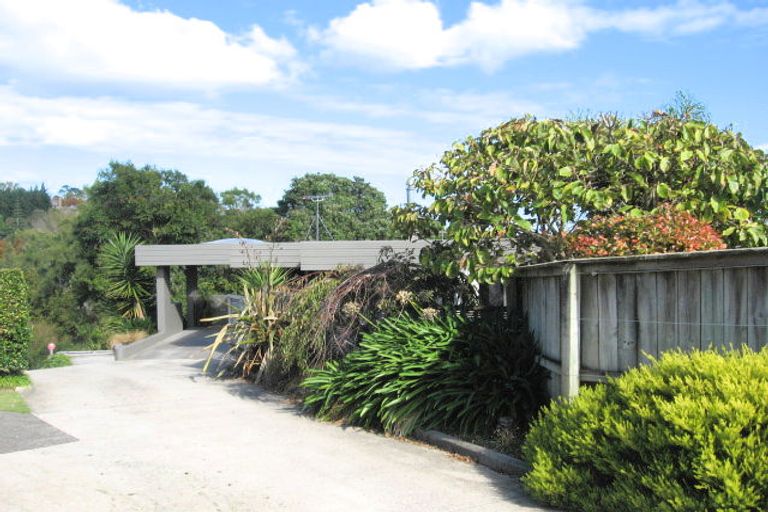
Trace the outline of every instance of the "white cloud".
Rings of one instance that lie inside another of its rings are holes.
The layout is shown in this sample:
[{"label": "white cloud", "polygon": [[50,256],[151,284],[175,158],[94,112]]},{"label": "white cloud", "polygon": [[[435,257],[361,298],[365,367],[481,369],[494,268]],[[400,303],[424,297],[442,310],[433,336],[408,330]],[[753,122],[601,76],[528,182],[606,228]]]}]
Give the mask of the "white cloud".
[{"label": "white cloud", "polygon": [[728,2],[702,3],[695,0],[682,0],[677,3],[650,8],[615,10],[596,9],[576,0],[505,0],[492,4],[475,1],[470,4],[465,18],[451,27],[444,24],[437,5],[430,0],[373,0],[358,5],[346,16],[334,19],[324,30],[313,29],[309,34],[333,52],[344,55],[355,62],[395,69],[418,69],[472,63],[491,71],[509,60],[527,54],[570,50],[579,47],[590,33],[601,30],[616,30],[656,37],[682,35],[709,30],[729,23],[741,25],[768,23],[768,8],[740,9]]},{"label": "white cloud", "polygon": [[271,38],[256,24],[245,34],[229,34],[210,21],[179,17],[168,11],[137,11],[114,0],[0,0],[0,63],[18,70],[62,78],[103,82],[125,82],[208,90],[226,86],[258,86],[283,83],[299,69],[294,48],[287,40]]},{"label": "white cloud", "polygon": [[408,99],[398,99],[388,103],[378,102],[360,101],[346,97],[307,95],[293,97],[317,109],[335,112],[349,112],[363,115],[373,119],[386,119],[401,118],[426,122],[433,125],[457,126],[468,133],[485,128],[524,114],[544,115],[548,112],[543,106],[535,102],[519,99],[505,92],[459,92],[447,89],[423,91],[418,89],[409,94],[401,94]]},{"label": "white cloud", "polygon": [[[386,176],[404,180],[414,168],[433,162],[445,148],[445,141],[434,141],[413,132],[367,126],[363,124],[320,122],[207,108],[187,102],[149,102],[127,101],[111,98],[39,97],[22,95],[9,87],[0,88],[0,153],[23,152],[52,154],[56,151],[86,153],[99,156],[103,166],[110,158],[175,166],[217,184],[253,184],[268,200],[274,198],[292,175],[321,171]],[[38,182],[56,172],[49,161],[39,175],[27,173],[16,178],[23,182]],[[215,169],[200,170],[200,162],[205,162]],[[245,175],[244,169],[256,169]]]}]

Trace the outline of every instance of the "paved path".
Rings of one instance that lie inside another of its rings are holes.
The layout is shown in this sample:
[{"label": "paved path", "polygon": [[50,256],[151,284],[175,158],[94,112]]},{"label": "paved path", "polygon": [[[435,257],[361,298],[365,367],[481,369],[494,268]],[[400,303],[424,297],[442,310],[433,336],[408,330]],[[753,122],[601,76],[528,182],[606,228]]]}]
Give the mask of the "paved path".
[{"label": "paved path", "polygon": [[0,455],[0,493],[3,511],[209,511],[388,511],[493,512],[542,510],[526,499],[516,480],[456,459],[436,449],[312,420],[298,414],[288,402],[244,384],[215,382],[199,377],[199,348],[191,341],[162,349],[178,358],[115,362],[103,355],[77,359],[76,366],[31,372],[35,387],[25,395],[35,416],[79,441]]}]

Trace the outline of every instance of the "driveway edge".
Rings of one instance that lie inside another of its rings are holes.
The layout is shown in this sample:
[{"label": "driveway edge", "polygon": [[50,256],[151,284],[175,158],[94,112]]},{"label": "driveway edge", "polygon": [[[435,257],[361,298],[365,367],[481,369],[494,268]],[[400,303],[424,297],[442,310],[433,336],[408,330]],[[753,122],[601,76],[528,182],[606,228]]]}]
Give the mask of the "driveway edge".
[{"label": "driveway edge", "polygon": [[514,476],[521,476],[530,471],[530,466],[520,459],[468,442],[438,431],[432,430],[424,431],[420,430],[413,434],[414,438],[453,453],[468,457],[485,466],[498,472]]}]

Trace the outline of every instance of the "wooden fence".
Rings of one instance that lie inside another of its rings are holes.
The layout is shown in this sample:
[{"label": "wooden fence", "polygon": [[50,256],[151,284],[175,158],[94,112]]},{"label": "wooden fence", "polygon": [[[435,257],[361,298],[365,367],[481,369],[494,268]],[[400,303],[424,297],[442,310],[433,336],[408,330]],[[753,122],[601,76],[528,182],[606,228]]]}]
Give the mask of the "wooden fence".
[{"label": "wooden fence", "polygon": [[503,290],[490,290],[491,302],[504,303],[510,311],[527,313],[530,326],[542,348],[544,365],[552,372],[549,391],[554,395],[574,396],[580,383],[601,380],[607,375],[617,374],[673,348],[689,349],[746,344],[756,350],[768,344],[768,249],[741,249],[737,250],[613,258],[599,258],[548,263],[521,268]]}]

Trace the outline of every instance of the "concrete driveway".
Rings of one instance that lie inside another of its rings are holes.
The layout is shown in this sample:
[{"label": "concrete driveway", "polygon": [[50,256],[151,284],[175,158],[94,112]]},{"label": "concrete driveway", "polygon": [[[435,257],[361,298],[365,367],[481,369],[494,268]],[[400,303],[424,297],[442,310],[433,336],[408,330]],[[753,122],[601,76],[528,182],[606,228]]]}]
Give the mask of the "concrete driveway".
[{"label": "concrete driveway", "polygon": [[300,415],[290,403],[248,385],[232,382],[214,382],[199,376],[200,359],[199,336],[192,335],[154,353],[175,358],[115,362],[108,356],[78,357],[73,367],[30,372],[35,386],[26,396],[35,416],[77,441],[0,455],[0,493],[5,511],[211,511],[443,511],[544,511],[526,498],[515,480],[425,446],[324,423]]}]

